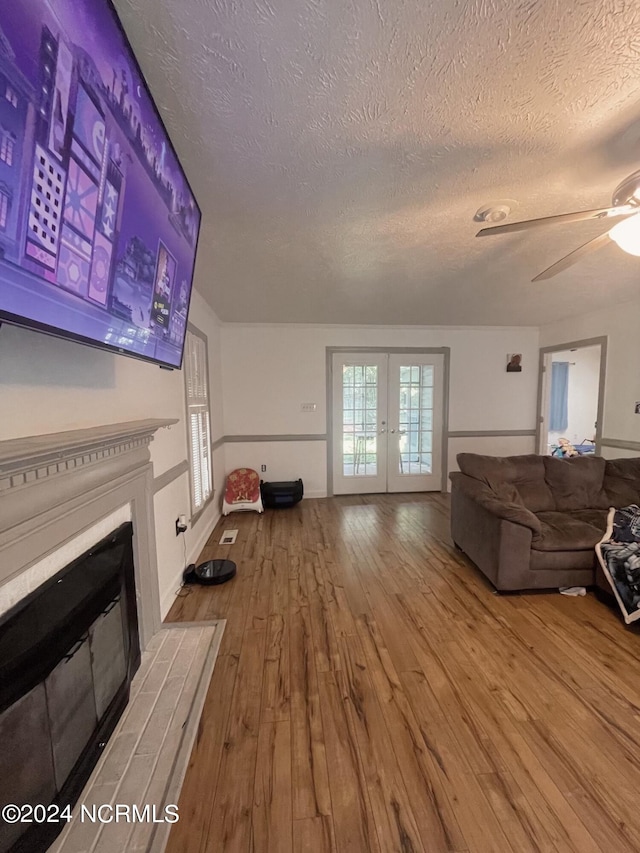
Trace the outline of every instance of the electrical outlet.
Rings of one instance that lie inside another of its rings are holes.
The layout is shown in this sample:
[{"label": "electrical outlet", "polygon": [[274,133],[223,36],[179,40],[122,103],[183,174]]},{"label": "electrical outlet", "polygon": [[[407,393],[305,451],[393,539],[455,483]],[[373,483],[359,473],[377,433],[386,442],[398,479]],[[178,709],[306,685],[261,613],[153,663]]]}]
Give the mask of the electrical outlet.
[{"label": "electrical outlet", "polygon": [[183,514],[176,519],[175,526],[176,532],[176,536],[186,532],[187,528],[186,518]]},{"label": "electrical outlet", "polygon": [[263,464],[262,466],[261,464],[261,471],[262,473],[266,472],[267,468],[267,466]]}]

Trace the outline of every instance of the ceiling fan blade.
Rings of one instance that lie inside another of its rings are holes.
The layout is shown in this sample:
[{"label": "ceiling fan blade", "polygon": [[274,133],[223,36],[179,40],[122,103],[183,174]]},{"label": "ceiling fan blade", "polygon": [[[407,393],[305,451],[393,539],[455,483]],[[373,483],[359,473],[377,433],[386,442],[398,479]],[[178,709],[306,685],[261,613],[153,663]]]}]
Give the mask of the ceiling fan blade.
[{"label": "ceiling fan blade", "polygon": [[552,224],[559,224],[594,219],[607,219],[630,215],[638,212],[638,207],[633,205],[626,205],[619,207],[614,207],[581,211],[556,215],[495,226],[481,229],[476,235],[477,237],[503,233],[516,232]]},{"label": "ceiling fan blade", "polygon": [[589,241],[576,249],[533,278],[532,282],[548,279],[570,267],[587,255],[601,248],[608,243],[612,242],[608,232],[605,233]]}]

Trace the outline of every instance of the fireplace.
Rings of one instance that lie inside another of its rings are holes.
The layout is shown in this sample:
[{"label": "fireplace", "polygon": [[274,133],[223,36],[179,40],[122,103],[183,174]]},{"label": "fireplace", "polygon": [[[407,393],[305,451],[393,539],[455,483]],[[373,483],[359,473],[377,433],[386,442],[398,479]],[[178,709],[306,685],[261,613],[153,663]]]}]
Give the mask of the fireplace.
[{"label": "fireplace", "polygon": [[[133,528],[129,521],[54,576],[0,618],[0,804],[55,804],[61,808],[74,804],[128,700],[130,682],[140,663],[132,542]],[[0,853],[34,853],[46,850],[65,823],[0,824]]]},{"label": "fireplace", "polygon": [[[173,420],[141,420],[0,442],[0,801],[18,804],[71,802],[79,795],[92,765],[127,702],[129,681],[138,665],[139,656],[161,625],[154,519],[154,478],[149,446],[156,430],[173,425]],[[45,836],[21,835],[5,824],[0,826],[0,851],[47,849]]]}]

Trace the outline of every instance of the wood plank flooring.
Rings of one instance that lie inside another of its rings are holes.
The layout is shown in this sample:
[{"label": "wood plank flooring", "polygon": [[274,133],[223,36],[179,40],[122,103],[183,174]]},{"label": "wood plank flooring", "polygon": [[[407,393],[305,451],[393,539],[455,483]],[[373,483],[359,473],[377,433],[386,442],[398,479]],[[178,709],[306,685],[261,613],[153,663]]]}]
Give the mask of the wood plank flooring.
[{"label": "wood plank flooring", "polygon": [[[305,501],[289,510],[236,514],[220,523],[200,559],[228,557],[238,564],[237,578],[222,587],[196,587],[175,602],[168,618],[172,621],[224,618],[228,620],[179,803],[180,820],[171,831],[168,853],[275,853],[345,851],[352,853],[500,853],[532,851],[631,853],[640,849],[640,636],[625,629],[615,614],[593,596],[570,598],[555,594],[498,596],[473,566],[450,545],[448,497],[421,494],[347,497]],[[235,546],[217,546],[223,526],[240,528]]]}]

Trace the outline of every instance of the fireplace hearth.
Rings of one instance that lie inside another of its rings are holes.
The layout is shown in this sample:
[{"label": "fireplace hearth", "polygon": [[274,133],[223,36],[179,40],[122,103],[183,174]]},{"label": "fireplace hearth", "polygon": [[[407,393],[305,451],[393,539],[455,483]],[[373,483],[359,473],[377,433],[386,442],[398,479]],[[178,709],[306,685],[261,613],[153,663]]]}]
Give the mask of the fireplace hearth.
[{"label": "fireplace hearth", "polygon": [[[131,522],[126,522],[0,617],[0,807],[10,803],[19,805],[54,804],[61,808],[75,803],[127,703],[130,682],[140,663],[140,649]],[[45,851],[63,827],[64,823],[0,824],[0,853],[34,853]]]}]

